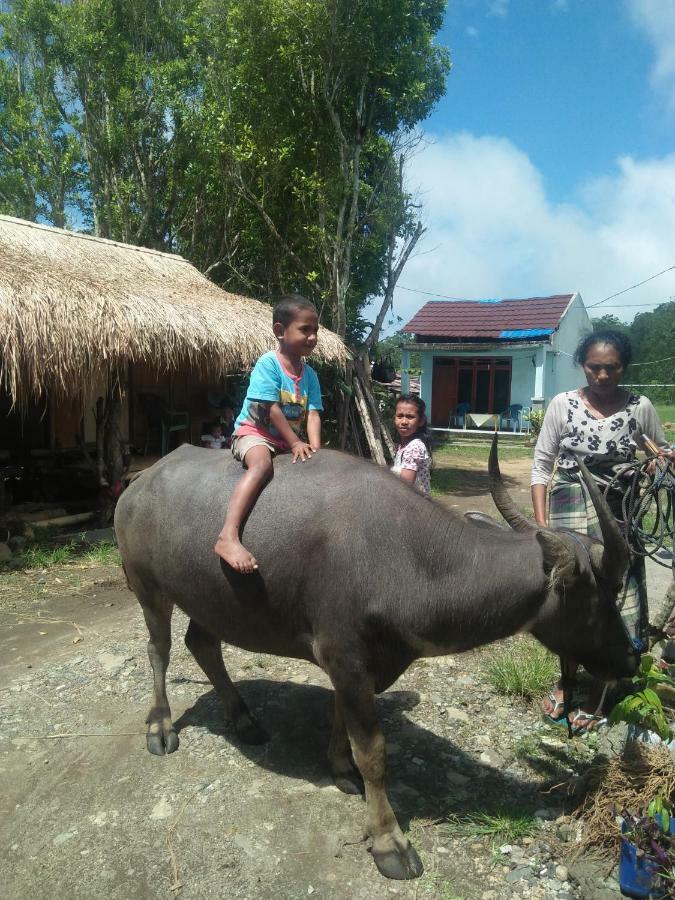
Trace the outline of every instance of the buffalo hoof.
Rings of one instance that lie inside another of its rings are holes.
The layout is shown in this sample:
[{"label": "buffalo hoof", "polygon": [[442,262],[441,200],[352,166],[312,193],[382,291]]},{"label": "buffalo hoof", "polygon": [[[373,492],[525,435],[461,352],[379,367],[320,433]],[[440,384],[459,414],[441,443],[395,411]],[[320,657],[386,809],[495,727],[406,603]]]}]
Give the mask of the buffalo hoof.
[{"label": "buffalo hoof", "polygon": [[270,739],[269,735],[255,720],[251,715],[247,713],[240,716],[235,723],[235,731],[239,739],[246,744],[257,745],[265,743]]},{"label": "buffalo hoof", "polygon": [[335,786],[343,793],[351,795],[363,795],[365,790],[363,781],[355,771],[353,774],[347,774],[335,775],[334,780]]},{"label": "buffalo hoof", "polygon": [[179,743],[178,736],[174,730],[162,730],[153,733],[149,731],[146,736],[146,743],[148,751],[153,754],[160,756],[171,753],[178,749]]},{"label": "buffalo hoof", "polygon": [[371,852],[379,872],[387,878],[399,880],[407,880],[420,877],[424,870],[423,865],[413,845],[409,844],[405,850],[391,850],[383,852],[378,852],[373,848]]}]

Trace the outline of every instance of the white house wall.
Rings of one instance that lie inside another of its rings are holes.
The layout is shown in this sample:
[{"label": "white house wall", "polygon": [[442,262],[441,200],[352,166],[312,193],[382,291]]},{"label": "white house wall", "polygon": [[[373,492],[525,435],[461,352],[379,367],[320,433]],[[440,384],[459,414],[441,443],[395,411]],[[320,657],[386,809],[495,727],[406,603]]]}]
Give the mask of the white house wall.
[{"label": "white house wall", "polygon": [[583,374],[580,368],[574,363],[573,354],[581,339],[592,331],[592,325],[580,294],[576,293],[561,321],[558,329],[552,337],[549,353],[554,361],[551,372],[547,370],[544,387],[544,399],[547,404],[558,393],[579,387],[583,380]]}]

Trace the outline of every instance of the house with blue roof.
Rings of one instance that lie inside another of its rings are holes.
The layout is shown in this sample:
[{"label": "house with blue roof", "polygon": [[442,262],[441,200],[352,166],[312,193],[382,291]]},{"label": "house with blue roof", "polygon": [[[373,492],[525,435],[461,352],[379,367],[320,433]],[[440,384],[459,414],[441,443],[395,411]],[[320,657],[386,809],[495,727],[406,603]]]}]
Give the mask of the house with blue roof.
[{"label": "house with blue roof", "polygon": [[409,383],[410,353],[419,353],[421,361],[420,395],[426,403],[430,424],[438,428],[459,427],[521,430],[531,408],[543,408],[556,393],[578,387],[583,377],[572,357],[581,337],[592,331],[591,321],[579,293],[521,299],[494,299],[478,301],[434,301],[426,303],[402,329],[412,337],[402,350],[401,390],[406,393]]}]

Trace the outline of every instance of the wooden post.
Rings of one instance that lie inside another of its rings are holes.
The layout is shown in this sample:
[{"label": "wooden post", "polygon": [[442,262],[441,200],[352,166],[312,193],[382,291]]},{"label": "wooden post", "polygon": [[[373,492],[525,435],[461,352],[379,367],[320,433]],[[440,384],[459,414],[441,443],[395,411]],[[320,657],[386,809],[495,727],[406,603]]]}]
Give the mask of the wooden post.
[{"label": "wooden post", "polygon": [[386,462],[381,444],[376,436],[368,407],[361,384],[357,376],[355,376],[353,381],[355,393],[355,399],[365,434],[373,460],[379,465],[385,466]]}]

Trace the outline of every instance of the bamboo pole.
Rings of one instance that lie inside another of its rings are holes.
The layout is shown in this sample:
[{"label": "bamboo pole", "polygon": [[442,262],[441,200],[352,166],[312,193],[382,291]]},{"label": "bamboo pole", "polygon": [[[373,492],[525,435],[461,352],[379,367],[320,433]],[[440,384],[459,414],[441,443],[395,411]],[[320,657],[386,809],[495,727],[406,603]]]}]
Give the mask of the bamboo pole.
[{"label": "bamboo pole", "polygon": [[355,393],[355,399],[360,418],[362,422],[366,439],[368,443],[372,458],[378,465],[385,466],[386,462],[382,447],[376,436],[367,403],[365,398],[363,389],[358,376],[354,376],[353,382]]}]

